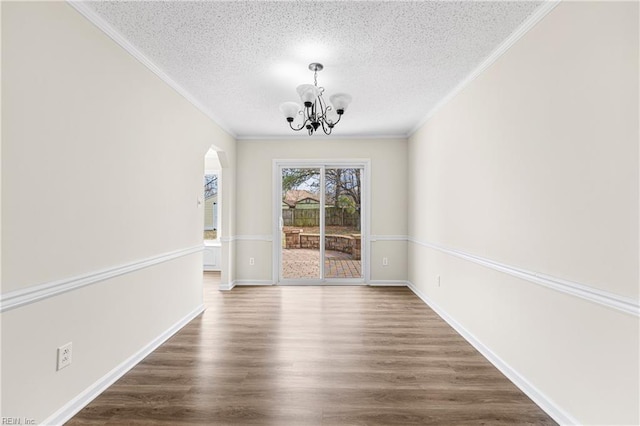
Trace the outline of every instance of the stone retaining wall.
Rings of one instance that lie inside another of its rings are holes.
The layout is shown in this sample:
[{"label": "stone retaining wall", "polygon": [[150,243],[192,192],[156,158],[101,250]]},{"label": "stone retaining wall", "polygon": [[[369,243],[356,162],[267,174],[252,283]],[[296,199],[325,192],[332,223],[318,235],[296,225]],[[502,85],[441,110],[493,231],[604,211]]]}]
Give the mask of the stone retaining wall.
[{"label": "stone retaining wall", "polygon": [[[361,236],[358,234],[352,234],[350,235],[325,235],[325,249],[351,254],[354,260],[360,260],[361,256]],[[285,233],[285,248],[291,249],[302,248],[320,250],[320,234],[315,234],[303,233],[301,229],[288,229],[284,231]]]}]

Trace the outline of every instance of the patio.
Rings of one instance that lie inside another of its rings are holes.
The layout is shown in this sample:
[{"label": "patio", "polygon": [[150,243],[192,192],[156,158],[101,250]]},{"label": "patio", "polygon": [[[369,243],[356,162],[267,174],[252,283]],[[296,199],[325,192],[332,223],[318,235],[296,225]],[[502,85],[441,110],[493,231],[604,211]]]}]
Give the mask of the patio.
[{"label": "patio", "polygon": [[[293,279],[300,278],[311,279],[320,277],[320,267],[319,250],[309,249],[283,249],[282,254],[283,276],[288,279]],[[326,278],[361,278],[361,260],[353,260],[351,255],[349,254],[331,250],[325,250],[325,274]]]}]

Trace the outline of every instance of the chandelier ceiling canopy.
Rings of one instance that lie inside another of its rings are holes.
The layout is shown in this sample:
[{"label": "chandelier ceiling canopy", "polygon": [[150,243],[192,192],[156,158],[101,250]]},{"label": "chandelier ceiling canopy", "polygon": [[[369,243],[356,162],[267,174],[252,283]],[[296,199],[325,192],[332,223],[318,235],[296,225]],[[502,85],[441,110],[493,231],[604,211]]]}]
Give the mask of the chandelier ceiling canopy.
[{"label": "chandelier ceiling canopy", "polygon": [[[323,65],[319,63],[311,63],[308,68],[314,72],[314,84],[302,84],[297,87],[297,92],[302,102],[303,106],[295,102],[285,102],[280,105],[280,110],[285,116],[287,121],[292,129],[296,131],[306,129],[309,135],[313,135],[314,132],[321,128],[325,134],[330,135],[334,127],[341,119],[352,99],[350,95],[343,93],[338,93],[329,97],[330,105],[323,99],[324,88],[317,85],[317,73],[323,69]],[[302,117],[297,124],[293,124],[298,116]]]}]

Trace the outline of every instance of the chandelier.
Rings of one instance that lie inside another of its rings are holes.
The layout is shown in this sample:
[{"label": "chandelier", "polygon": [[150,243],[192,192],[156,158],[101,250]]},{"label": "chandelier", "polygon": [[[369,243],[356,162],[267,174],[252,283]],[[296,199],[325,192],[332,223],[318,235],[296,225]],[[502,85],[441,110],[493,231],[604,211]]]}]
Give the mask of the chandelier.
[{"label": "chandelier", "polygon": [[[317,73],[323,69],[323,65],[319,63],[311,63],[308,68],[314,72],[314,84],[302,84],[297,87],[297,91],[304,105],[302,108],[297,102],[285,102],[280,105],[280,111],[285,115],[286,119],[290,126],[294,131],[307,130],[310,136],[321,127],[325,134],[330,135],[334,127],[340,120],[352,98],[349,94],[340,93],[332,95],[329,99],[332,105],[328,105],[323,98],[324,88],[318,87],[317,80]],[[303,121],[298,125],[294,125],[295,118],[300,115]],[[337,115],[337,120],[330,118],[328,113],[333,110]]]}]

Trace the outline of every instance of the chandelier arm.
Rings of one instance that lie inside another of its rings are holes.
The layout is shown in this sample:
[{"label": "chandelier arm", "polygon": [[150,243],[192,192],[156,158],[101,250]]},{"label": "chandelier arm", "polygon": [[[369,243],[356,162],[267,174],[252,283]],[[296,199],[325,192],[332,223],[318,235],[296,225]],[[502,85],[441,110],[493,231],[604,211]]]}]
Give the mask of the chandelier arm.
[{"label": "chandelier arm", "polygon": [[320,117],[323,122],[326,120],[326,114],[327,108],[326,104],[325,104],[322,96],[319,96],[318,99],[320,105],[321,113]]},{"label": "chandelier arm", "polygon": [[[321,122],[323,130],[325,133],[325,134],[329,135],[330,134],[333,127],[333,124],[330,125],[329,121],[325,117]],[[329,129],[328,131],[326,130]]]},{"label": "chandelier arm", "polygon": [[330,121],[328,117],[328,112],[333,108],[329,105],[327,105],[322,96],[319,96],[319,102],[321,106],[322,112],[321,118],[319,120],[322,126],[323,131],[326,135],[330,135],[332,133],[333,127],[336,123]]},{"label": "chandelier arm", "polygon": [[294,128],[291,122],[289,124],[291,129],[295,131],[299,131],[303,129],[305,127],[303,126],[299,127],[301,128]]},{"label": "chandelier arm", "polygon": [[[325,121],[323,119],[322,123],[322,127],[323,131],[326,135],[330,135],[332,131],[332,127],[330,127],[325,125]],[[327,126],[328,127],[328,131],[327,128]]]},{"label": "chandelier arm", "polygon": [[299,131],[305,128],[306,119],[305,121],[304,118],[304,114],[303,117],[303,121],[298,129],[293,126],[293,122],[289,122],[290,128],[295,131]]},{"label": "chandelier arm", "polygon": [[[322,125],[323,129],[327,135],[329,135],[334,127],[340,120],[342,116],[343,115],[339,115],[338,118],[338,120],[334,122],[331,122],[331,126],[330,127],[328,121],[323,120]],[[325,123],[326,123],[328,128],[329,128],[329,132],[326,131],[325,127]]]},{"label": "chandelier arm", "polygon": [[301,128],[305,128],[312,120],[313,109],[313,105],[310,107],[306,107],[303,112],[303,123],[301,124]]}]

